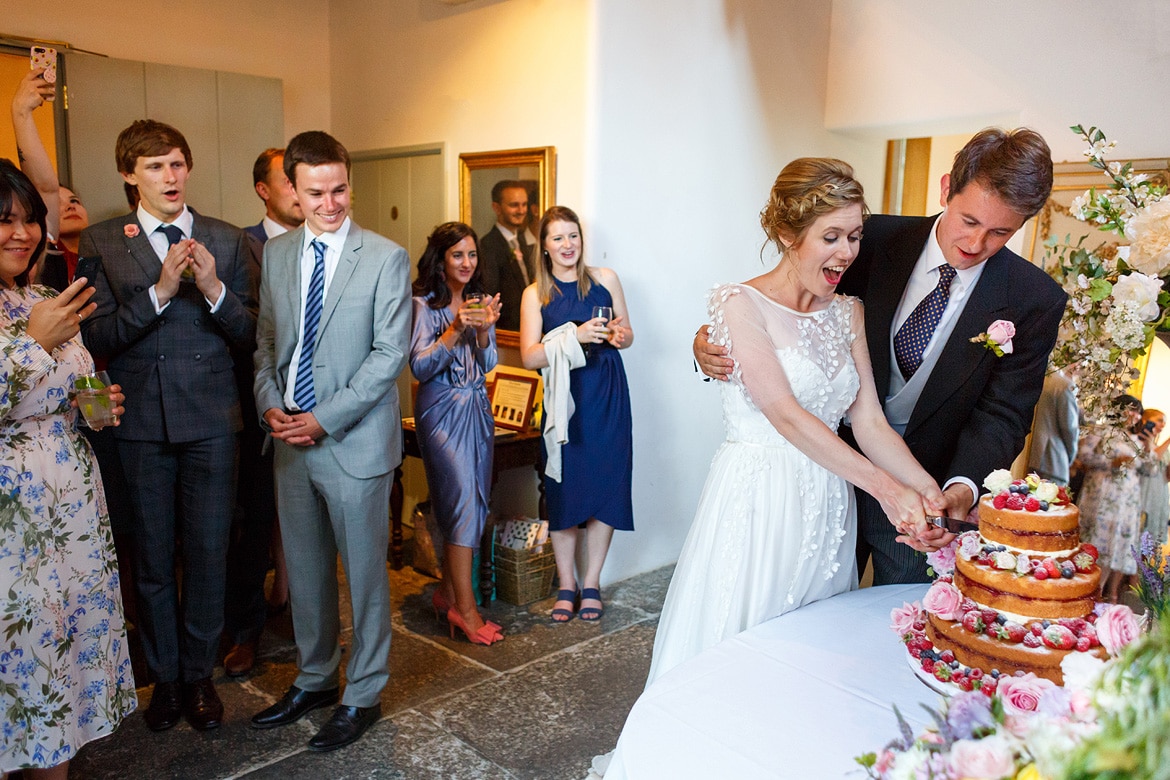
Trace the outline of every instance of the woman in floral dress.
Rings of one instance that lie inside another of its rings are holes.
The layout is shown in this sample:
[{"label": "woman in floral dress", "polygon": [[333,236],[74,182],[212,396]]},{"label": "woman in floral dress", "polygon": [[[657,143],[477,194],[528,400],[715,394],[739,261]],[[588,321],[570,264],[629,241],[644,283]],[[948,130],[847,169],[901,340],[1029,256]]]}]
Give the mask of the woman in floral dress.
[{"label": "woman in floral dress", "polygon": [[[136,704],[112,539],[100,479],[90,448],[76,430],[77,411],[70,406],[69,392],[75,375],[92,371],[94,366],[77,333],[80,320],[94,310],[83,282],[71,285],[59,296],[49,288],[28,286],[28,269],[45,246],[45,206],[30,181],[7,160],[0,160],[0,483],[0,737],[0,773],[21,769],[26,778],[66,778],[69,762],[83,744],[111,733]],[[120,388],[111,387],[116,412],[120,412]]]}]

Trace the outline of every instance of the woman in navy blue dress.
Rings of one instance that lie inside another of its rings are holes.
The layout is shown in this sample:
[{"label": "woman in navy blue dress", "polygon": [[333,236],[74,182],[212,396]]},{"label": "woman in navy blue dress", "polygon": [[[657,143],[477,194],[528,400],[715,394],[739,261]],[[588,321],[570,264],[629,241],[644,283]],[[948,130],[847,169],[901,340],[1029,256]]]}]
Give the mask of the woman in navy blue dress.
[{"label": "woman in navy blue dress", "polygon": [[481,292],[476,233],[464,223],[450,222],[436,227],[419,262],[414,290],[410,366],[419,386],[414,407],[420,451],[427,477],[431,503],[444,538],[443,578],[432,599],[437,613],[445,614],[452,630],[459,627],[473,644],[489,645],[503,637],[499,625],[484,622],[477,609],[472,582],[472,562],[485,526],[491,485],[494,425],[485,388],[485,375],[498,363],[494,326],[500,315],[499,296],[472,299],[469,294]]},{"label": "woman in navy blue dress", "polygon": [[[551,381],[545,337],[565,323],[575,323],[575,340],[585,353],[585,364],[568,372],[573,411],[567,423],[567,442],[560,446],[560,481],[546,466],[546,500],[560,586],[551,618],[558,623],[572,619],[579,594],[581,620],[596,621],[604,614],[600,591],[600,576],[614,529],[632,531],[632,426],[628,385],[619,349],[629,348],[634,338],[620,281],[612,269],[586,266],[583,260],[583,241],[578,216],[568,208],[554,205],[541,218],[536,281],[524,290],[521,305],[520,347],[524,367],[544,369],[546,386]],[[578,532],[582,526],[586,531],[587,564],[578,581],[575,563]],[[594,307],[608,307],[611,319],[595,315]],[[551,411],[546,402],[545,423],[547,428]]]}]

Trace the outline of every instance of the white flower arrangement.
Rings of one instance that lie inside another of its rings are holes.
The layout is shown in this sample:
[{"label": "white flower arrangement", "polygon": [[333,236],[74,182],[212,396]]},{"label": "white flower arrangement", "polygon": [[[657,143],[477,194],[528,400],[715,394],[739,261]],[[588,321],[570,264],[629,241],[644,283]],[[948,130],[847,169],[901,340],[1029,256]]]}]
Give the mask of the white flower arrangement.
[{"label": "white flower arrangement", "polygon": [[1110,183],[1103,189],[1094,188],[1075,199],[1070,209],[1072,217],[1131,242],[1126,248],[1110,242],[1093,249],[1086,247],[1087,235],[1073,243],[1071,236],[1049,238],[1045,266],[1070,297],[1051,359],[1053,369],[1077,367],[1080,403],[1088,425],[1107,420],[1113,398],[1126,391],[1137,375],[1133,362],[1147,351],[1159,327],[1166,323],[1170,292],[1163,289],[1162,277],[1170,273],[1170,199],[1166,197],[1166,188],[1143,174],[1134,174],[1131,165],[1107,161],[1105,155],[1116,147],[1098,128],[1077,126],[1070,128],[1090,144],[1084,153],[1090,164],[1102,171]]}]

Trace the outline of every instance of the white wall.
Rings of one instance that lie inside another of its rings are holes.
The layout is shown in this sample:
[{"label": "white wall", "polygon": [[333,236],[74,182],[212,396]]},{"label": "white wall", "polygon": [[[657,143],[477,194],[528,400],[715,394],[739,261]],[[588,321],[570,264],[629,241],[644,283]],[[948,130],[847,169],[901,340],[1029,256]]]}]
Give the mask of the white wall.
[{"label": "white wall", "polygon": [[280,78],[284,83],[284,118],[287,137],[306,129],[328,129],[330,120],[329,71],[329,4],[318,0],[203,0],[197,3],[180,3],[164,0],[86,0],[69,4],[5,3],[0,20],[0,32],[26,37],[66,41],[75,47],[119,58]]},{"label": "white wall", "polygon": [[611,581],[674,561],[685,537],[712,457],[723,435],[718,387],[702,383],[692,370],[690,345],[697,326],[706,320],[705,293],[716,282],[746,280],[773,266],[772,255],[762,264],[759,252],[764,237],[757,218],[773,180],[785,162],[802,155],[836,155],[852,162],[877,203],[884,169],[884,141],[850,139],[824,130],[830,6],[798,0],[673,0],[668,12],[655,0],[597,0],[597,68],[590,123],[589,193],[583,211],[588,220],[587,251],[593,263],[613,267],[623,281],[637,343],[623,354],[631,385],[634,420],[636,534],[615,537],[603,579]]},{"label": "white wall", "polygon": [[1131,0],[1107,5],[1097,0],[987,0],[976,4],[925,0],[833,0],[826,126],[852,133],[893,137],[969,133],[989,124],[1027,125],[1045,135],[1056,160],[1080,160],[1083,144],[1067,129],[1071,124],[1098,125],[1121,142],[1119,153],[1130,158],[1167,155],[1165,85],[1170,79],[1170,5],[1161,0]]},{"label": "white wall", "polygon": [[445,165],[449,219],[458,218],[458,154],[551,145],[557,147],[557,201],[573,205],[581,201],[585,166],[585,90],[591,62],[589,0],[478,0],[453,8],[431,0],[331,0],[333,132],[352,151],[442,142],[446,145]]}]

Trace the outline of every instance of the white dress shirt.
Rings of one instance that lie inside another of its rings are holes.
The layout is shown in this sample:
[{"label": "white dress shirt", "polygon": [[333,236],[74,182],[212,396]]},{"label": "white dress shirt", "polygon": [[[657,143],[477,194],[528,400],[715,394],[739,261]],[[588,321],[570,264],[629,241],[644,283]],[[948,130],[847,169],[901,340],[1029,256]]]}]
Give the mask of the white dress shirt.
[{"label": "white dress shirt", "polygon": [[[184,205],[183,210],[176,219],[167,224],[145,210],[140,202],[137,208],[136,217],[153,249],[161,262],[165,260],[170,248],[170,243],[166,234],[158,230],[161,225],[168,224],[177,227],[181,230],[183,239],[191,239],[193,228],[193,213]],[[156,285],[152,285],[148,291],[156,312],[160,314],[170,305],[170,301],[160,307],[156,291]],[[227,285],[221,282],[220,296],[213,302],[205,297],[212,313],[218,310],[226,294]]]},{"label": "white dress shirt", "polygon": [[288,232],[288,228],[273,220],[269,217],[266,214],[261,223],[267,239],[271,239],[284,233]]},{"label": "white dress shirt", "polygon": [[[312,241],[317,240],[326,245],[324,261],[324,279],[322,305],[327,300],[329,288],[340,259],[352,220],[348,216],[337,231],[314,235],[308,225],[305,226],[299,266],[300,281],[298,323],[298,342],[290,360],[284,396],[284,402],[287,409],[292,410],[298,409],[293,399],[303,345],[305,305],[316,260],[316,255],[311,245]],[[319,329],[324,322],[323,318],[318,327]]]}]

